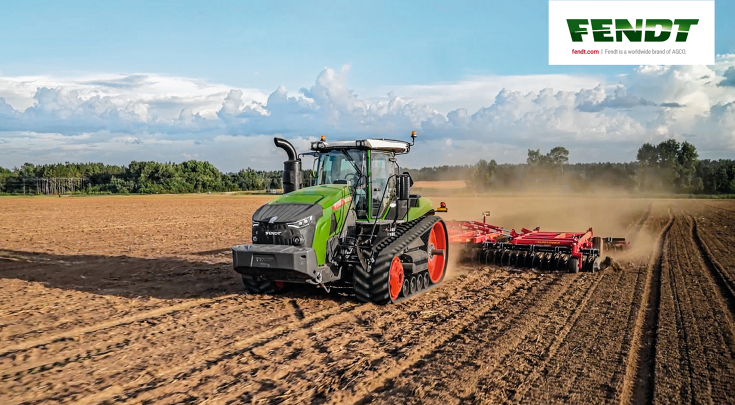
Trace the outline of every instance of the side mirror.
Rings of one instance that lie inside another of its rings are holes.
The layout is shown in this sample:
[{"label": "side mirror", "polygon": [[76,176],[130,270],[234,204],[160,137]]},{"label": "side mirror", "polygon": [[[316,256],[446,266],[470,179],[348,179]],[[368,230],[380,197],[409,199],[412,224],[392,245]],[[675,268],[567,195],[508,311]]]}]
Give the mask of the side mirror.
[{"label": "side mirror", "polygon": [[398,184],[398,200],[409,200],[410,194],[410,187],[412,186],[413,182],[409,174],[405,173],[397,176]]}]

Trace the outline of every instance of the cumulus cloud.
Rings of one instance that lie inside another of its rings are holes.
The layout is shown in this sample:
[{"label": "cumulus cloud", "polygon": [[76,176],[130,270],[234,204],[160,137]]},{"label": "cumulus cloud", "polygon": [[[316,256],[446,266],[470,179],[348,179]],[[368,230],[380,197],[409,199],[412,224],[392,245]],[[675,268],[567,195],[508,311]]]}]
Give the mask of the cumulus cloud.
[{"label": "cumulus cloud", "polygon": [[537,76],[472,78],[456,83],[392,88],[383,96],[360,97],[348,84],[349,66],[321,71],[312,86],[292,93],[282,86],[269,93],[256,89],[235,88],[189,79],[144,74],[55,79],[46,77],[0,78],[0,166],[20,165],[25,161],[43,162],[115,159],[119,163],[135,159],[179,160],[186,156],[209,160],[227,171],[249,166],[271,168],[280,167],[280,152],[271,145],[273,134],[293,139],[301,150],[308,148],[308,141],[324,134],[333,139],[380,136],[405,138],[411,130],[418,129],[421,137],[415,150],[431,152],[408,155],[404,161],[412,166],[470,163],[482,158],[506,162],[523,162],[527,148],[547,148],[562,145],[570,149],[572,161],[632,161],[639,144],[674,138],[694,142],[703,157],[716,158],[732,156],[735,151],[735,87],[728,84],[735,79],[735,55],[721,55],[714,66],[641,66],[611,82],[588,76],[547,75]]},{"label": "cumulus cloud", "polygon": [[718,86],[724,86],[735,87],[735,67],[731,66],[725,71],[723,75],[724,79],[718,83]]}]

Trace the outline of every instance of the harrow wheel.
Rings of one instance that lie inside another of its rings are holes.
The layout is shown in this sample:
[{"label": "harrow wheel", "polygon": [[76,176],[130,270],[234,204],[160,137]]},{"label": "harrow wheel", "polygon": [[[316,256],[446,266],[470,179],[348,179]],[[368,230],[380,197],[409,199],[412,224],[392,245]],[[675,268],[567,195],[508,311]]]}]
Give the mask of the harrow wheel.
[{"label": "harrow wheel", "polygon": [[484,252],[483,251],[482,256],[484,260],[482,263],[485,264],[492,264],[494,260],[494,251],[491,250],[491,251]]},{"label": "harrow wheel", "polygon": [[551,265],[554,270],[558,270],[562,268],[561,266],[562,260],[561,254],[560,254],[557,253],[552,256],[552,260]]},{"label": "harrow wheel", "polygon": [[579,259],[575,257],[570,257],[569,261],[568,262],[568,271],[571,273],[578,273],[579,271]]},{"label": "harrow wheel", "polygon": [[525,253],[521,252],[516,255],[516,259],[514,263],[516,267],[520,268],[524,267],[525,261]]}]

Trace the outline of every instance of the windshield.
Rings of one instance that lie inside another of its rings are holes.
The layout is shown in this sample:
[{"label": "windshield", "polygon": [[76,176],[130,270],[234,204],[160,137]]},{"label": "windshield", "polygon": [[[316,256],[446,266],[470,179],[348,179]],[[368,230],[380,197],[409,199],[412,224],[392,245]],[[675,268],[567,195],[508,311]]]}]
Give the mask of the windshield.
[{"label": "windshield", "polygon": [[367,175],[365,163],[366,159],[365,155],[365,151],[354,149],[340,149],[320,154],[317,166],[317,185],[334,184],[345,184],[350,185],[353,189],[353,202],[356,212],[358,218],[367,218],[366,178],[361,179],[356,169],[359,169],[362,176]]},{"label": "windshield", "polygon": [[[317,185],[332,184],[348,184],[353,187],[357,185],[358,176],[356,168],[360,170],[364,176],[366,173],[364,165],[365,157],[365,151],[354,149],[347,149],[345,150],[335,150],[320,154],[319,157],[317,171]],[[346,154],[354,161],[352,163]]]}]

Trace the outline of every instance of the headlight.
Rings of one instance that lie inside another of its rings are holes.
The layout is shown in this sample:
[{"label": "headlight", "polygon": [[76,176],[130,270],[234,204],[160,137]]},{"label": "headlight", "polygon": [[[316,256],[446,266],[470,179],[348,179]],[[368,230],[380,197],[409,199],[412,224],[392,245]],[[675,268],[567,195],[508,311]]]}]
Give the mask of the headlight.
[{"label": "headlight", "polygon": [[309,216],[298,221],[292,222],[287,224],[288,227],[297,228],[302,228],[310,224],[313,218],[313,216]]},{"label": "headlight", "polygon": [[259,222],[255,221],[253,221],[252,224],[253,227],[259,226],[260,224]]}]

